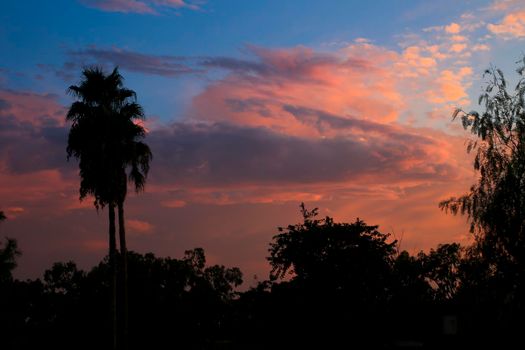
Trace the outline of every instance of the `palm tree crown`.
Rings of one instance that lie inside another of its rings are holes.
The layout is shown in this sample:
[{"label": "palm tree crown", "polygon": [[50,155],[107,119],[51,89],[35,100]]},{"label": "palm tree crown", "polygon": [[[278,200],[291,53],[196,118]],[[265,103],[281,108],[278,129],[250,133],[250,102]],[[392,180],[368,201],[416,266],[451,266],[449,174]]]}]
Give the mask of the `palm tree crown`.
[{"label": "palm tree crown", "polygon": [[65,119],[72,122],[67,149],[68,159],[72,156],[79,160],[81,182],[80,187],[80,198],[84,199],[87,195],[94,195],[94,203],[97,208],[110,203],[116,204],[125,199],[127,189],[126,179],[133,182],[137,191],[143,190],[147,175],[152,154],[148,146],[141,141],[145,135],[145,128],[136,122],[144,119],[143,109],[136,101],[135,92],[123,87],[123,79],[116,67],[111,74],[106,75],[99,67],[84,69],[81,83],[68,89],[69,93],[78,99],[71,106]]}]

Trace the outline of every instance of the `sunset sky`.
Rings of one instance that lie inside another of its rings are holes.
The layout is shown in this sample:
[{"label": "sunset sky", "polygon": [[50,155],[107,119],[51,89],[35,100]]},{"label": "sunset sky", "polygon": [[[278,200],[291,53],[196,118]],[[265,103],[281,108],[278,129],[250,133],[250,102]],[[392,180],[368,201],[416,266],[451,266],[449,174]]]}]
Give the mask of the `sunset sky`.
[{"label": "sunset sky", "polygon": [[96,212],[90,198],[80,203],[77,161],[67,161],[65,149],[69,127],[64,116],[73,99],[65,93],[68,86],[79,82],[82,67],[96,64],[109,70],[118,65],[128,87],[135,90],[148,118],[146,140],[155,155],[145,193],[129,195],[126,207],[129,248],[142,253],[151,251],[161,256],[180,257],[185,250],[203,246],[209,262],[241,267],[248,285],[268,277],[267,248],[278,226],[300,222],[299,205],[302,201],[339,221],[351,221],[358,217],[401,240],[401,248],[413,253],[449,241],[470,242],[465,218],[447,215],[438,209],[438,201],[465,192],[476,179],[464,147],[467,136],[451,117],[454,108],[478,109],[477,98],[483,86],[482,72],[492,64],[505,71],[512,82],[516,77],[514,71],[525,50],[525,1],[340,1],[100,0],[2,0],[0,7],[0,207],[9,219],[0,226],[0,235],[16,238],[23,253],[15,277],[38,278],[54,261],[75,260],[82,268],[90,268],[107,253],[107,210]]}]

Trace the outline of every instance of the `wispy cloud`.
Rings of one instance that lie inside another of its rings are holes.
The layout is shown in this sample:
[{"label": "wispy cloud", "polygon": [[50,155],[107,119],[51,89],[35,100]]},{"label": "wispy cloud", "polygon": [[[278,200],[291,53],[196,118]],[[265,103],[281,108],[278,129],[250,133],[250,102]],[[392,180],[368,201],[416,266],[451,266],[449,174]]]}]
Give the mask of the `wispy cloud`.
[{"label": "wispy cloud", "polygon": [[154,229],[154,225],[146,221],[137,219],[127,219],[126,221],[126,225],[127,225],[132,234],[139,235],[148,235],[152,234]]},{"label": "wispy cloud", "polygon": [[334,66],[365,69],[369,66],[367,60],[355,58],[344,58],[328,53],[321,53],[305,47],[299,47],[288,49],[275,50],[249,45],[245,46],[246,58],[219,56],[185,56],[148,54],[117,47],[100,47],[93,45],[86,48],[66,51],[68,61],[61,67],[45,64],[38,65],[42,70],[55,72],[57,76],[66,79],[70,79],[73,72],[84,66],[95,65],[108,66],[106,67],[118,66],[128,71],[167,77],[175,77],[186,74],[198,74],[205,73],[211,70],[222,70],[241,74],[248,79],[252,76],[271,76],[283,79],[302,79],[315,80],[315,70],[324,67]]},{"label": "wispy cloud", "polygon": [[[96,64],[114,66],[118,66],[128,71],[168,77],[175,77],[183,74],[198,73],[200,70],[191,66],[188,58],[179,56],[157,55],[152,55],[136,52],[114,47],[112,48],[100,48],[92,46],[85,49],[68,52],[68,55],[75,61],[77,66],[82,65]],[[73,67],[69,66],[65,69],[71,70]]]},{"label": "wispy cloud", "polygon": [[193,10],[199,10],[202,4],[202,1],[181,0],[80,0],[80,2],[86,6],[109,12],[133,13],[144,14],[158,14],[167,10],[175,10],[185,8]]}]

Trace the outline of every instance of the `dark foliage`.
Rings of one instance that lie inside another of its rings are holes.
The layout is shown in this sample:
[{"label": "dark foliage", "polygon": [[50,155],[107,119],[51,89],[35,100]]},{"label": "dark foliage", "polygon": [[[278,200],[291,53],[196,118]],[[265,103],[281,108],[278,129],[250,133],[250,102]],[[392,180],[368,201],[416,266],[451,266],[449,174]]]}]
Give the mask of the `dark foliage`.
[{"label": "dark foliage", "polygon": [[464,128],[476,137],[468,142],[467,152],[474,152],[474,168],[479,174],[478,180],[465,195],[444,200],[440,205],[442,209],[467,216],[471,224],[471,231],[476,235],[476,248],[492,272],[497,271],[506,275],[508,279],[516,281],[519,288],[514,290],[508,290],[500,297],[520,298],[524,294],[525,274],[525,162],[525,57],[522,66],[518,69],[519,81],[514,90],[510,92],[502,71],[495,68],[488,69],[484,74],[488,79],[484,93],[480,96],[479,101],[483,108],[482,112],[472,111],[467,113],[460,109],[456,110],[453,118],[460,117]]},{"label": "dark foliage", "polygon": [[[145,255],[129,252],[130,292],[130,348],[158,348],[167,344],[183,345],[187,348],[204,348],[220,340],[223,333],[223,326],[228,322],[231,305],[238,295],[233,289],[242,283],[242,274],[238,268],[227,268],[220,265],[206,266],[204,251],[200,249],[187,251],[183,259],[159,258],[150,253]],[[110,289],[107,276],[111,273],[107,258],[89,272],[80,271],[74,262],[56,263],[45,272],[43,281],[13,281],[2,283],[0,291],[2,335],[2,348],[9,349],[44,348],[61,349],[84,349],[105,348],[110,342],[111,331],[108,305]]]},{"label": "dark foliage", "polygon": [[[219,265],[207,266],[204,251],[200,249],[188,250],[181,259],[159,258],[152,254],[129,253],[129,348],[134,349],[172,347],[195,349],[271,349],[309,347],[397,348],[412,345],[434,348],[457,346],[506,346],[519,339],[519,330],[524,324],[520,305],[513,299],[500,299],[500,290],[509,288],[507,279],[501,273],[488,273],[488,263],[475,247],[464,248],[457,244],[443,244],[427,252],[414,255],[398,250],[397,243],[386,234],[358,219],[352,223],[338,223],[329,217],[318,219],[316,209],[309,211],[302,205],[303,222],[280,229],[270,245],[268,259],[273,269],[270,278],[241,293],[235,290],[242,282],[242,272],[237,268],[229,268]],[[0,322],[4,349],[23,349],[39,347],[58,349],[82,349],[107,348],[112,336],[110,301],[112,271],[107,258],[88,272],[79,270],[74,262],[57,263],[44,273],[43,280],[27,281],[13,280],[10,274],[15,265],[9,265],[9,274],[0,283]],[[11,241],[0,252],[16,264],[16,243]]]},{"label": "dark foliage", "polygon": [[523,327],[525,310],[525,75],[525,57],[518,71],[519,79],[513,91],[509,87],[502,71],[495,68],[488,69],[484,74],[488,79],[483,93],[478,100],[484,111],[465,112],[459,108],[454,114],[454,118],[460,116],[464,129],[472,133],[474,138],[468,142],[467,152],[474,152],[474,170],[479,174],[477,182],[471,187],[469,192],[459,197],[453,197],[440,203],[441,208],[450,212],[467,216],[476,240],[469,252],[471,258],[462,270],[464,281],[461,302],[473,309],[482,308],[489,316],[486,323],[494,326],[482,334],[489,334],[494,331],[512,334]]}]

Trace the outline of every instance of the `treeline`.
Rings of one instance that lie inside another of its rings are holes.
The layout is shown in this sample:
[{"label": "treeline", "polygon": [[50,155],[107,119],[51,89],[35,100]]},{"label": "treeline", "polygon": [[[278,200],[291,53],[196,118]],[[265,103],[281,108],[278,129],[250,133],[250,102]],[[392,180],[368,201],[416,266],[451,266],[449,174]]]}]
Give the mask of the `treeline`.
[{"label": "treeline", "polygon": [[[356,346],[396,348],[408,346],[437,347],[457,345],[470,346],[505,345],[517,340],[524,325],[522,284],[506,277],[504,271],[494,271],[475,246],[465,248],[456,243],[440,245],[426,253],[414,255],[399,250],[398,242],[358,219],[352,223],[336,223],[331,217],[319,218],[316,209],[309,211],[302,205],[302,223],[281,228],[270,244],[268,260],[272,268],[270,278],[242,293],[235,290],[242,282],[241,270],[217,265],[207,266],[203,249],[188,250],[181,259],[161,258],[154,255],[129,252],[129,348],[258,349],[341,346]],[[67,348],[84,349],[105,348],[111,337],[110,292],[110,269],[107,258],[87,272],[78,269],[74,262],[56,262],[41,279],[22,281],[13,279],[12,274],[19,252],[15,241],[7,240],[0,249],[0,347],[4,349]]]}]

